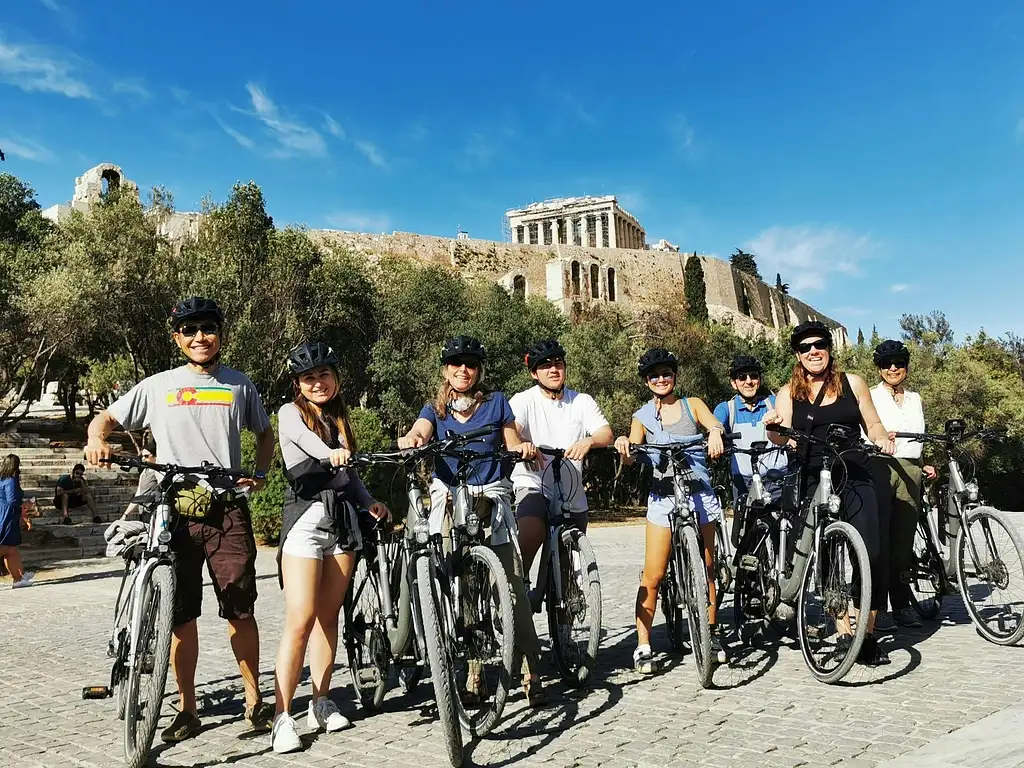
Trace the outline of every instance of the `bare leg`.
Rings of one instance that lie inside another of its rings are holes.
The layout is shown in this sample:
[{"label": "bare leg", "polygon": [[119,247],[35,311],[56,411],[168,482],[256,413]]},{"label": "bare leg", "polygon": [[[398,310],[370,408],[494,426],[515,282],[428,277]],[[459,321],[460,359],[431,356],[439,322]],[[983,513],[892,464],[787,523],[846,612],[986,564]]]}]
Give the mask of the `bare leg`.
[{"label": "bare leg", "polygon": [[69,497],[66,493],[62,493],[60,497],[61,503],[62,517],[62,521],[69,517]]},{"label": "bare leg", "polygon": [[91,492],[86,492],[85,497],[87,505],[93,517],[98,516],[98,509],[95,501]]},{"label": "bare leg", "polygon": [[529,575],[534,559],[544,542],[548,530],[546,520],[536,517],[524,516],[518,520],[520,549],[523,559],[524,574]]},{"label": "bare leg", "polygon": [[251,708],[257,704],[261,699],[258,682],[259,670],[259,634],[257,622],[253,616],[246,619],[236,619],[228,621],[228,634],[233,653],[239,666],[245,690],[246,705]]},{"label": "bare leg", "polygon": [[5,546],[0,548],[0,555],[3,559],[7,569],[15,583],[19,581],[23,578],[24,572],[19,550],[16,546]]},{"label": "bare leg", "polygon": [[309,642],[310,669],[314,700],[320,697],[329,695],[332,671],[336,657],[340,610],[349,587],[356,560],[355,553],[345,553],[337,556],[325,556],[316,603],[316,619]]},{"label": "bare leg", "polygon": [[671,547],[671,529],[646,521],[644,569],[636,600],[637,646],[650,644],[650,634],[657,604],[658,590],[665,575]]},{"label": "bare leg", "polygon": [[180,698],[179,709],[183,712],[188,711],[197,716],[197,709],[195,693],[195,677],[199,646],[197,626],[197,621],[193,620],[173,628],[171,647],[171,662]]},{"label": "bare leg", "polygon": [[715,626],[717,617],[716,596],[717,587],[715,579],[714,564],[716,541],[716,526],[714,522],[701,525],[705,562],[707,570],[709,605],[709,623]]},{"label": "bare leg", "polygon": [[322,564],[320,560],[284,554],[282,558],[282,573],[284,585],[285,609],[285,620],[276,660],[275,682],[276,702],[276,713],[289,712],[301,672],[307,644],[316,614],[316,600]]}]

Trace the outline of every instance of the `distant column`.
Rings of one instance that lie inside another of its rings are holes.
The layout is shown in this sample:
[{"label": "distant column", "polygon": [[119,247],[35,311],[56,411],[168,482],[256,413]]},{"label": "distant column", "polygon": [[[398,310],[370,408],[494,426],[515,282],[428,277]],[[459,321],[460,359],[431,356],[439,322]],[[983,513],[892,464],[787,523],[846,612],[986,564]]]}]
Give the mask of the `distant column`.
[{"label": "distant column", "polygon": [[599,248],[603,247],[604,235],[604,230],[605,230],[602,213],[598,212],[595,216],[596,246]]}]

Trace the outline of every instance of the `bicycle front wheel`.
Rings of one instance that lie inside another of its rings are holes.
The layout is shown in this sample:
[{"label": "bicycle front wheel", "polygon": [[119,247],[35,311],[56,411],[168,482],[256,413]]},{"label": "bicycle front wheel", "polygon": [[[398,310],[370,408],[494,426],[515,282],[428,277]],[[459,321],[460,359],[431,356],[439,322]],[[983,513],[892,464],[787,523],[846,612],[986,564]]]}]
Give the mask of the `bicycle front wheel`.
[{"label": "bicycle front wheel", "polygon": [[161,708],[169,662],[173,616],[175,581],[170,564],[160,564],[144,575],[145,581],[141,591],[141,621],[137,631],[137,644],[125,696],[124,741],[126,764],[129,768],[139,768],[147,764]]},{"label": "bicycle front wheel", "polygon": [[914,540],[909,585],[909,594],[911,603],[915,611],[922,619],[932,620],[938,617],[946,589],[945,569],[935,545],[931,540],[927,520],[922,516],[917,528]]},{"label": "bicycle front wheel", "polygon": [[983,506],[969,511],[966,516],[966,525],[961,527],[956,543],[956,563],[961,594],[968,613],[982,637],[998,645],[1016,644],[1024,634],[1024,546],[1017,530],[1002,512],[991,507]]},{"label": "bicycle front wheel", "polygon": [[462,634],[465,667],[457,670],[456,679],[463,683],[459,688],[466,693],[457,697],[460,720],[464,728],[476,737],[486,736],[499,721],[509,694],[515,656],[515,634],[512,592],[507,576],[496,554],[485,546],[474,546],[466,553],[460,575],[460,613],[456,624]]},{"label": "bicycle front wheel", "polygon": [[449,645],[453,639],[454,628],[442,622],[442,617],[447,615],[442,592],[437,581],[438,575],[431,556],[419,556],[416,561],[417,588],[428,660],[435,693],[435,700],[450,762],[456,768],[463,763],[463,744],[455,693],[455,685],[452,663],[449,653]]},{"label": "bicycle front wheel", "polygon": [[[798,641],[806,663],[815,679],[828,684],[836,683],[846,675],[855,663],[866,634],[871,592],[871,575],[867,551],[861,535],[852,525],[844,522],[833,522],[827,526],[821,536],[820,547],[811,550],[803,577],[797,608],[797,629]],[[855,623],[853,617],[855,608],[860,610]]]},{"label": "bicycle front wheel", "polygon": [[[549,633],[555,658],[562,680],[570,687],[577,688],[583,686],[595,665],[600,639],[602,612],[602,592],[597,562],[591,545],[583,532],[573,527],[562,530],[559,542],[560,575],[552,572],[547,603]],[[555,578],[560,579],[562,587],[562,600],[558,601],[554,586]]]},{"label": "bicycle front wheel", "polygon": [[344,639],[348,663],[356,704],[371,711],[379,708],[385,696],[391,664],[391,657],[381,595],[382,586],[373,560],[359,556],[344,607],[345,624]]},{"label": "bicycle front wheel", "polygon": [[674,555],[677,559],[677,573],[680,580],[679,589],[686,605],[691,647],[694,658],[694,666],[698,681],[703,688],[711,688],[716,659],[712,659],[709,614],[709,595],[707,569],[695,528],[689,524],[682,527],[674,548]]}]

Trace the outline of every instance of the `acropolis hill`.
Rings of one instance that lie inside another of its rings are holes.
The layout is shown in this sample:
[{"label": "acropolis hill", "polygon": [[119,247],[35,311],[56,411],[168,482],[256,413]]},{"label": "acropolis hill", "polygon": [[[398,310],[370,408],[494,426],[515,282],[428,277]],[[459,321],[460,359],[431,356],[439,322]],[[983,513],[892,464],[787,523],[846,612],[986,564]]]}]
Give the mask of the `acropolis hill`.
[{"label": "acropolis hill", "polygon": [[[619,207],[615,196],[553,199],[506,212],[508,242],[473,239],[461,231],[456,239],[408,233],[374,234],[320,229],[308,230],[309,236],[326,251],[346,250],[374,261],[386,256],[404,257],[453,269],[464,277],[489,279],[520,295],[544,297],[564,312],[599,304],[619,305],[625,310],[652,308],[673,289],[683,289],[685,261],[698,257],[703,267],[709,316],[715,321],[731,323],[737,332],[747,335],[779,330],[809,319],[819,319],[831,326],[838,346],[849,342],[844,326],[803,302],[714,257],[682,253],[663,241],[651,248],[639,220]],[[70,204],[50,206],[43,214],[58,222],[71,209],[86,210],[109,187],[123,187],[137,195],[137,188],[115,164],[101,164],[76,179],[75,195]],[[202,222],[201,213],[174,213],[161,230],[173,242],[195,236]]]}]

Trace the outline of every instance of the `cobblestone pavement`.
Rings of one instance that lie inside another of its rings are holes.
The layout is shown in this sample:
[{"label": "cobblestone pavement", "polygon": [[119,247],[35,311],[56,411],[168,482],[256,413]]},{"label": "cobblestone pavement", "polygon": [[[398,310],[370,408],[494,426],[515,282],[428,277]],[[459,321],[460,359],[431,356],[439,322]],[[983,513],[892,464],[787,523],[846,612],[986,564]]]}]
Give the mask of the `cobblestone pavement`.
[{"label": "cobblestone pavement", "polygon": [[[1024,694],[1024,649],[996,647],[977,637],[958,598],[947,598],[941,621],[915,631],[904,630],[886,642],[894,663],[874,671],[857,665],[842,686],[825,686],[812,680],[796,647],[786,644],[753,652],[716,671],[714,690],[700,690],[688,661],[672,663],[658,676],[642,680],[631,671],[634,597],[643,550],[642,526],[592,528],[604,589],[604,638],[592,687],[580,693],[552,684],[554,707],[530,712],[520,695],[510,702],[503,722],[488,739],[468,746],[466,765],[637,766],[688,765],[719,766],[875,765],[910,751],[1018,702]],[[121,737],[111,700],[81,700],[82,685],[104,683],[109,673],[104,644],[119,579],[115,563],[101,561],[46,577],[30,590],[0,591],[0,765],[12,768],[35,766],[115,766],[121,764]],[[176,746],[155,745],[153,764],[168,766],[446,766],[441,734],[429,710],[431,687],[424,682],[409,696],[391,690],[382,712],[364,719],[350,709],[345,669],[336,672],[334,697],[355,722],[353,729],[337,734],[305,735],[306,751],[281,757],[271,753],[267,736],[247,737],[243,729],[241,684],[209,586],[200,630],[202,647],[198,672],[204,730],[197,738]],[[282,599],[276,583],[274,552],[266,549],[259,558],[261,596],[258,605],[265,670],[270,670],[281,627]],[[305,710],[309,689],[303,683],[294,707]],[[161,727],[173,716],[172,697],[167,697]],[[668,647],[659,623],[654,640]],[[263,689],[273,691],[270,675],[264,676]]]}]

